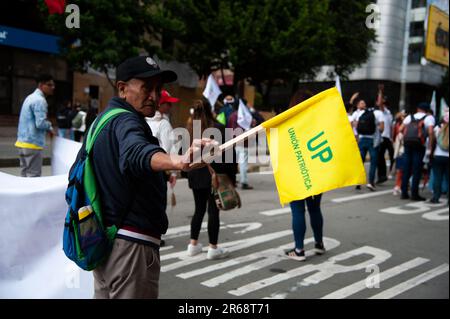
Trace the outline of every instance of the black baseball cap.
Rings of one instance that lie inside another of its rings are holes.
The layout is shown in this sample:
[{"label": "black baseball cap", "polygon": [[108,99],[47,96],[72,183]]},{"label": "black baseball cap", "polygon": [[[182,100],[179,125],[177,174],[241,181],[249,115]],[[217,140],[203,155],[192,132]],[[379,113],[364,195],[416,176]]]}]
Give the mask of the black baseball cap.
[{"label": "black baseball cap", "polygon": [[149,56],[138,56],[136,57],[129,58],[124,61],[117,67],[116,74],[116,81],[127,81],[133,78],[143,79],[144,78],[148,78],[159,75],[162,79],[162,83],[168,83],[173,82],[177,80],[177,75],[175,72],[168,70],[161,70],[157,63]]}]

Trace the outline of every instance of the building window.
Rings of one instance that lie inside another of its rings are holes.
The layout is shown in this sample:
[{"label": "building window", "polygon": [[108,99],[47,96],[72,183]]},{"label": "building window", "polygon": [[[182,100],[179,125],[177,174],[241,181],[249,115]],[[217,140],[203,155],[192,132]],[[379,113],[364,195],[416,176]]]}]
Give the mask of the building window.
[{"label": "building window", "polygon": [[421,59],[423,55],[423,43],[414,43],[409,45],[408,60],[408,64],[420,64]]},{"label": "building window", "polygon": [[422,21],[418,21],[416,22],[412,22],[410,25],[410,37],[423,37],[424,35],[424,22]]},{"label": "building window", "polygon": [[412,0],[412,9],[417,8],[419,8],[426,7],[427,1],[428,0]]}]

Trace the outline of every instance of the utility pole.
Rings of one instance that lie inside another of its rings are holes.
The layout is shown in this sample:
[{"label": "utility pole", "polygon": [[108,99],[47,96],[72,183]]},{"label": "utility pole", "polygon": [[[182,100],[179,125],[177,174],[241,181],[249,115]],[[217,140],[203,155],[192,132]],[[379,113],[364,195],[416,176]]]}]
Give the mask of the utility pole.
[{"label": "utility pole", "polygon": [[409,43],[411,12],[411,0],[407,0],[407,4],[405,20],[404,40],[403,45],[403,54],[402,58],[401,77],[400,98],[399,107],[400,111],[405,110],[406,106],[406,82],[407,78],[408,56]]}]

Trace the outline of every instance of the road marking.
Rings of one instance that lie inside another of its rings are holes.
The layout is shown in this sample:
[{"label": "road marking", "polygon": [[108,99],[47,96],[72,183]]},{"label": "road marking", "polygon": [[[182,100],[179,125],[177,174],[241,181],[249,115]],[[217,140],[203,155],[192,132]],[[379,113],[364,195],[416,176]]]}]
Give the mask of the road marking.
[{"label": "road marking", "polygon": [[[423,214],[422,216],[423,218],[428,220],[435,221],[449,220],[449,207],[445,208],[427,213]],[[445,213],[447,215],[442,215],[441,213]]]},{"label": "road marking", "polygon": [[172,249],[173,248],[175,247],[171,245],[172,246],[168,246],[160,247],[159,251],[160,249],[160,253],[161,252]]},{"label": "road marking", "polygon": [[383,191],[380,191],[363,194],[344,197],[333,199],[330,201],[337,203],[341,203],[350,201],[354,200],[358,200],[368,198],[375,197],[387,194],[392,193],[392,190],[387,190]]},{"label": "road marking", "polygon": [[[379,278],[380,282],[391,278],[399,274],[419,266],[429,261],[429,259],[419,257],[414,259],[379,273]],[[322,297],[321,299],[342,299],[350,296],[356,293],[368,288],[366,283],[367,279],[362,280],[357,282],[341,289],[340,289]]]},{"label": "road marking", "polygon": [[[177,275],[178,277],[186,279],[221,269],[237,265],[258,259],[258,261],[210,279],[201,283],[203,285],[210,287],[215,287],[236,277],[244,275],[287,259],[283,251],[285,249],[292,247],[292,242],[278,247],[269,249],[244,256],[236,258],[232,260],[189,272]],[[325,248],[329,251],[339,246],[340,242],[334,239],[324,237]],[[309,238],[305,240],[305,245],[315,242],[313,238]],[[315,254],[312,250],[306,251],[306,258]]]},{"label": "road marking", "polygon": [[427,212],[435,208],[441,207],[445,205],[446,204],[433,204],[422,201],[423,202],[419,202],[409,203],[405,205],[390,207],[379,210],[380,212],[399,215],[403,215],[421,213]]},{"label": "road marking", "polygon": [[[243,223],[231,224],[226,224],[221,221],[220,226],[221,230],[229,228],[233,229],[234,228],[242,228],[244,229],[233,232],[236,234],[243,234],[247,232],[255,230],[262,227],[262,223],[256,222]],[[164,236],[164,239],[169,239],[181,237],[188,236],[190,235],[190,231],[191,225],[186,225],[177,227],[169,228]],[[203,222],[201,225],[201,232],[207,232],[207,222]]]},{"label": "road marking", "polygon": [[[309,264],[305,266],[299,267],[286,272],[254,282],[245,285],[233,290],[227,292],[233,295],[241,296],[270,286],[311,272],[315,272],[314,274],[304,279],[300,282],[300,286],[307,286],[313,284],[317,284],[324,280],[328,279],[337,274],[364,269],[369,265],[380,264],[392,256],[390,252],[370,246],[364,246],[332,257],[320,264]],[[337,264],[337,262],[352,259],[353,257],[366,254],[371,255],[374,257],[355,265],[345,265]]]},{"label": "road marking", "polygon": [[406,281],[402,283],[384,291],[369,298],[370,299],[390,299],[427,281],[433,278],[445,273],[449,271],[449,264],[443,264],[428,271]]},{"label": "road marking", "polygon": [[290,207],[286,207],[284,208],[269,210],[263,211],[259,213],[266,216],[272,216],[279,215],[292,212]]},{"label": "road marking", "polygon": [[[221,247],[228,249],[230,253],[236,251],[279,238],[289,235],[292,235],[292,230],[286,230],[262,235],[239,240],[228,242],[222,243]],[[161,267],[161,272],[169,271],[183,267],[189,265],[200,262],[205,260],[205,256],[201,254],[191,257],[187,255],[186,251],[182,251],[164,255],[159,258],[163,261],[176,258],[181,260]],[[204,247],[202,251],[207,252],[208,247]]]}]

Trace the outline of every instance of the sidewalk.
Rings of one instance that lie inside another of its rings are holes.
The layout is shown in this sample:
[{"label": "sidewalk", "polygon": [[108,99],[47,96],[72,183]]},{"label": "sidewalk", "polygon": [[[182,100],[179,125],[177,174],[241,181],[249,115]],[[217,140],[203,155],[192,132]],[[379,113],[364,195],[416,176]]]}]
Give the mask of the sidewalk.
[{"label": "sidewalk", "polygon": [[[14,145],[16,141],[17,137],[17,126],[0,126],[0,167],[19,167],[19,160],[17,148]],[[43,165],[51,165],[51,141],[47,136],[46,142],[46,146],[43,152]]]}]

